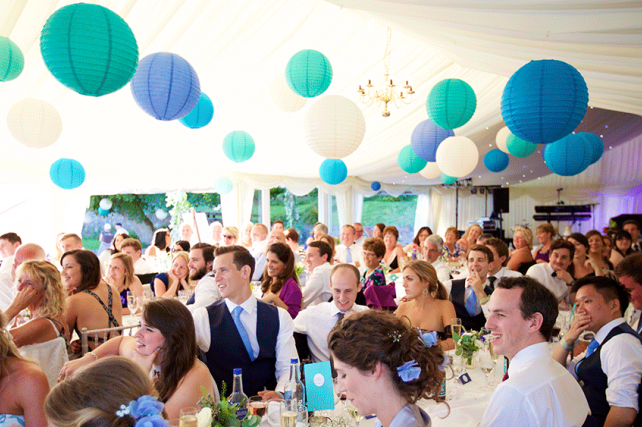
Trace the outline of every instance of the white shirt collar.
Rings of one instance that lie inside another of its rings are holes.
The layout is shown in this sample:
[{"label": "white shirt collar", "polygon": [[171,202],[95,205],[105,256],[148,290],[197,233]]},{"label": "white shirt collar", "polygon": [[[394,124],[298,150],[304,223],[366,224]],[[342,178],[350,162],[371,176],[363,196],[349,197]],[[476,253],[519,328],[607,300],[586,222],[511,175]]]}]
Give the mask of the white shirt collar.
[{"label": "white shirt collar", "polygon": [[509,377],[515,375],[527,367],[528,362],[536,358],[550,356],[548,345],[546,342],[540,342],[526,347],[519,351],[511,360],[508,371]]},{"label": "white shirt collar", "polygon": [[625,322],[625,320],[622,316],[618,318],[613,320],[604,325],[595,335],[596,341],[601,344],[606,337],[611,331],[613,329],[619,325]]},{"label": "white shirt collar", "polygon": [[[330,312],[331,316],[334,316],[341,312],[342,313],[347,314],[347,312],[343,312],[335,305],[334,300],[330,303],[331,305]],[[350,310],[348,310],[349,312],[352,308],[351,306]],[[353,305],[354,307],[354,304]]]},{"label": "white shirt collar", "polygon": [[[240,304],[244,311],[251,315],[257,307],[257,300],[252,293],[247,300]],[[226,298],[225,303],[230,313],[235,309],[238,305]]]}]

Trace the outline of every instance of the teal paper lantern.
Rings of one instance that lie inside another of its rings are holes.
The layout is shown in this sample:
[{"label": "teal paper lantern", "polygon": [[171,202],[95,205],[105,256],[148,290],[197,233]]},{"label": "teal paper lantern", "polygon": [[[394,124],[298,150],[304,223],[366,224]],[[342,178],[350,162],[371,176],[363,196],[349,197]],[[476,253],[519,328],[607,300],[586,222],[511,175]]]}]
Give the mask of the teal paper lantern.
[{"label": "teal paper lantern", "polygon": [[98,210],[98,214],[101,216],[107,216],[109,214],[109,210],[105,210],[105,209],[99,207]]},{"label": "teal paper lantern", "polygon": [[222,195],[229,194],[233,189],[233,184],[232,180],[228,177],[227,176],[224,176],[217,178],[215,182],[215,188],[218,193]]},{"label": "teal paper lantern", "polygon": [[306,98],[310,98],[318,96],[327,90],[332,80],[333,74],[332,67],[327,57],[320,52],[313,50],[302,50],[291,57],[287,64],[285,73],[288,86],[297,94]]},{"label": "teal paper lantern", "polygon": [[403,147],[398,156],[398,163],[402,170],[410,174],[419,172],[427,165],[427,161],[416,155],[413,150],[411,145],[406,145],[408,146]]},{"label": "teal paper lantern", "polygon": [[591,163],[593,156],[593,150],[582,138],[575,134],[571,134],[558,141],[553,142],[547,146],[544,155],[544,159],[547,166],[553,173],[563,176],[574,176],[584,171]]},{"label": "teal paper lantern", "polygon": [[442,182],[447,185],[451,185],[456,183],[457,181],[457,177],[453,177],[449,176],[444,173],[441,173],[440,177],[441,177]]},{"label": "teal paper lantern", "polygon": [[40,43],[41,54],[48,69],[62,84],[83,95],[100,96],[114,92],[126,85],[134,75],[138,62],[138,46],[132,30],[120,16],[103,6],[92,4],[76,3],[61,8],[52,14],[46,22],[41,32]]},{"label": "teal paper lantern", "polygon": [[488,152],[484,157],[484,164],[486,168],[490,171],[495,173],[500,172],[506,169],[509,163],[509,156],[501,150],[497,149],[493,149]]},{"label": "teal paper lantern", "polygon": [[53,163],[50,168],[50,177],[54,184],[64,189],[73,189],[82,185],[85,179],[85,169],[77,160],[62,158]]},{"label": "teal paper lantern", "polygon": [[326,159],[321,165],[319,171],[320,176],[322,180],[328,184],[333,185],[337,185],[344,181],[347,177],[348,170],[346,164],[342,160],[338,159]]},{"label": "teal paper lantern", "polygon": [[537,148],[537,144],[532,143],[521,139],[517,137],[511,133],[507,138],[506,143],[509,153],[516,157],[521,158],[525,158],[529,156],[535,152]]},{"label": "teal paper lantern", "polygon": [[462,126],[468,122],[473,115],[476,109],[476,97],[474,91],[471,86],[462,80],[458,79],[445,79],[436,84],[430,92],[426,104],[426,106],[429,118],[437,125],[444,129],[454,129]]},{"label": "teal paper lantern", "polygon": [[253,138],[246,132],[238,130],[239,131],[232,131],[225,136],[223,143],[223,150],[225,155],[231,160],[238,163],[249,160],[253,156],[255,149],[255,144]]},{"label": "teal paper lantern", "polygon": [[24,57],[20,48],[12,41],[8,38],[4,37],[0,37],[0,81],[4,82],[12,80],[20,75],[24,67]]},{"label": "teal paper lantern", "polygon": [[591,148],[592,154],[590,164],[594,164],[602,157],[604,150],[604,145],[602,139],[597,135],[592,133],[586,132],[577,133],[577,137],[582,140],[583,140],[585,144]]},{"label": "teal paper lantern", "polygon": [[201,92],[199,99],[195,107],[191,111],[191,112],[179,120],[180,123],[189,128],[194,129],[201,128],[209,124],[213,117],[214,112],[214,108],[211,100],[205,93]]}]

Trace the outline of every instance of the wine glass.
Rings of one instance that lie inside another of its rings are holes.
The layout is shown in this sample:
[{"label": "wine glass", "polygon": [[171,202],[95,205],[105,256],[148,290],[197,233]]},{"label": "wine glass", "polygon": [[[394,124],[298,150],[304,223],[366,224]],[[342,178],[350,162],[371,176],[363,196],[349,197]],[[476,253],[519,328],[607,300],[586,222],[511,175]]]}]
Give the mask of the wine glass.
[{"label": "wine glass", "polygon": [[272,399],[267,401],[266,408],[266,418],[271,427],[279,427],[280,425],[281,403],[284,399]]},{"label": "wine glass", "polygon": [[138,299],[133,295],[128,293],[127,298],[127,304],[130,311],[130,313],[135,320],[136,317],[136,311],[138,308]]},{"label": "wine glass", "polygon": [[188,407],[180,410],[179,427],[198,427],[198,422],[197,415],[199,411],[197,407]]},{"label": "wine glass", "polygon": [[287,399],[280,402],[280,423],[281,427],[296,427],[298,411],[298,401],[295,399]]},{"label": "wine glass", "polygon": [[356,424],[357,427],[359,426],[360,421],[364,419],[363,415],[359,414],[358,409],[351,403],[347,403],[346,405],[346,409],[351,417],[355,420]]},{"label": "wine glass", "polygon": [[485,375],[486,380],[484,387],[481,388],[481,390],[485,390],[492,391],[493,389],[489,381],[489,376],[493,371],[496,365],[495,360],[487,356],[480,357],[479,366],[480,368]]},{"label": "wine glass", "polygon": [[186,304],[189,298],[188,292],[185,290],[180,290],[176,293],[178,294],[178,298],[181,303]]}]

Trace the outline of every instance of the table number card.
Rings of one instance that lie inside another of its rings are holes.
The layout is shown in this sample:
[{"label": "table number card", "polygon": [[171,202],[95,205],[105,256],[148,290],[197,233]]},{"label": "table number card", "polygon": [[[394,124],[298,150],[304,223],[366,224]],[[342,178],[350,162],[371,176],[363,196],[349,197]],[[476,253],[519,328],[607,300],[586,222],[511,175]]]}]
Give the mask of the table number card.
[{"label": "table number card", "polygon": [[464,385],[471,382],[472,380],[469,375],[468,373],[463,373],[458,379],[459,382]]},{"label": "table number card", "polygon": [[325,362],[304,364],[304,372],[306,380],[306,388],[308,411],[329,410],[334,409],[334,393],[331,372],[330,361]]}]

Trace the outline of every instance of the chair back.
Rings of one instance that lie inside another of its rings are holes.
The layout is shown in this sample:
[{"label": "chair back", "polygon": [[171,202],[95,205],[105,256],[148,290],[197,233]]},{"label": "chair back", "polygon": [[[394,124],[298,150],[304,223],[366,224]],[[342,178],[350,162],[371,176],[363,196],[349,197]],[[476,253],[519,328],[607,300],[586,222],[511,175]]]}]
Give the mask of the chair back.
[{"label": "chair back", "polygon": [[143,274],[135,274],[140,280],[142,285],[149,284],[150,284],[152,280],[158,273],[147,273]]},{"label": "chair back", "polygon": [[88,337],[93,337],[93,341],[97,343],[97,346],[115,336],[124,335],[132,336],[134,332],[134,329],[138,329],[141,324],[135,324],[131,325],[91,330],[87,330],[87,328],[82,328],[81,333],[81,354],[83,355],[89,351]]}]

